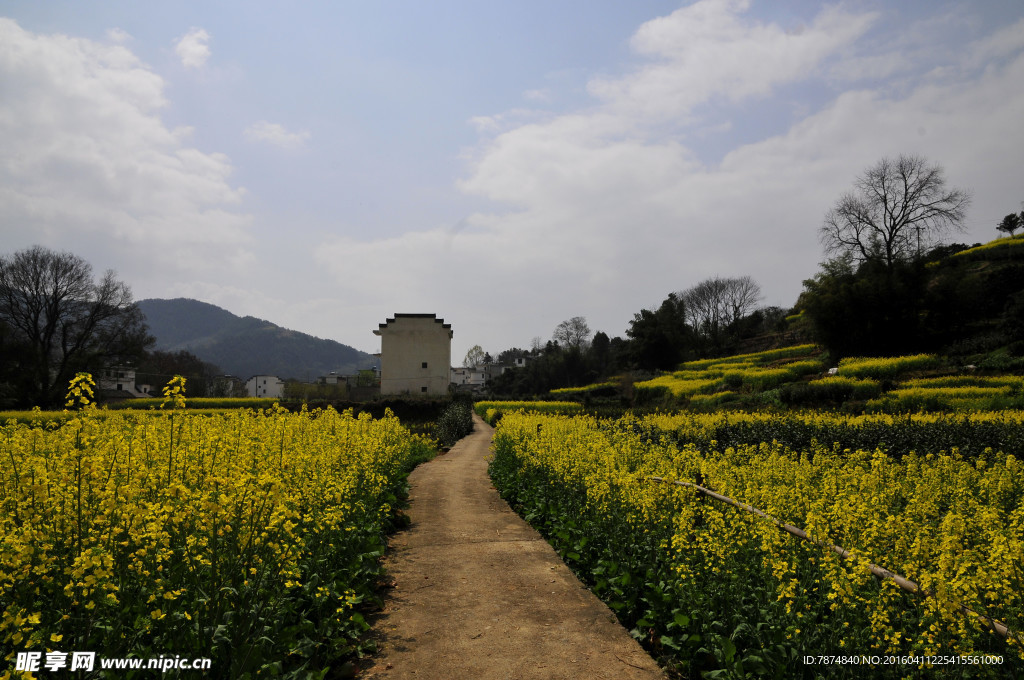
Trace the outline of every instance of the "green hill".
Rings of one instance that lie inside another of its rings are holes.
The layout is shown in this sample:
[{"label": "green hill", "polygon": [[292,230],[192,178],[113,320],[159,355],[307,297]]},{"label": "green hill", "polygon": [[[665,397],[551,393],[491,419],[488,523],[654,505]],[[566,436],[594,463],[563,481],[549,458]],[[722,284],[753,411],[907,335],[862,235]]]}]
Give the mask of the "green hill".
[{"label": "green hill", "polygon": [[256,374],[276,375],[284,379],[310,380],[333,371],[342,374],[349,374],[380,364],[377,357],[332,340],[323,339],[281,327],[268,321],[249,316],[240,317],[214,305],[190,299],[142,299],[138,304],[156,341],[155,349],[167,351],[187,350],[204,361],[217,365],[226,373],[245,379]]},{"label": "green hill", "polygon": [[1018,355],[1024,353],[1024,273],[1024,234],[1016,237],[1002,238],[939,258],[928,263],[927,300],[932,303],[926,306],[925,313],[930,315],[929,324],[935,336],[933,346],[944,354],[973,355],[980,361],[984,354],[1002,350]]}]

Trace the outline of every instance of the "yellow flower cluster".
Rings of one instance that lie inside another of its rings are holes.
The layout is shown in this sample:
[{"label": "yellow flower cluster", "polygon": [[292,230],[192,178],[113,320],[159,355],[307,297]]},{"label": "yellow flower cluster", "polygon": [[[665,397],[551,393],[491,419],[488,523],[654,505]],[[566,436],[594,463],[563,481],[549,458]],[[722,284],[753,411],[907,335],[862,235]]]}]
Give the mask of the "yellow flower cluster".
[{"label": "yellow flower cluster", "polygon": [[702,414],[684,412],[672,414],[653,414],[645,416],[640,422],[661,431],[672,432],[680,441],[701,440],[724,424],[734,425],[773,426],[790,423],[827,432],[838,428],[852,430],[869,427],[898,428],[908,425],[931,425],[943,423],[953,426],[964,423],[972,425],[989,424],[1000,425],[1019,431],[1024,428],[1024,410],[1004,410],[965,414],[920,413],[904,414],[885,413],[853,414],[823,411],[788,412],[784,414],[747,411],[736,411]]},{"label": "yellow flower cluster", "polygon": [[999,238],[979,246],[954,253],[953,258],[973,259],[977,254],[983,254],[987,257],[994,257],[993,251],[1003,251],[997,254],[1004,257],[1019,256],[1019,253],[1024,252],[1024,234],[1019,235]]},{"label": "yellow flower cluster", "polygon": [[[770,578],[775,597],[799,628],[828,627],[832,649],[817,649],[828,654],[850,648],[877,653],[971,654],[994,649],[1024,660],[1019,638],[1003,641],[987,632],[982,619],[963,614],[960,605],[1003,622],[1019,635],[1024,628],[1024,464],[1013,455],[990,450],[975,460],[965,460],[957,452],[921,451],[896,458],[877,450],[844,450],[821,442],[797,451],[773,441],[724,448],[713,445],[702,450],[687,442],[687,434],[706,433],[725,417],[753,422],[773,416],[738,413],[723,415],[678,414],[603,421],[584,416],[571,417],[520,413],[504,415],[495,434],[496,461],[515,460],[521,478],[547,479],[553,488],[581,490],[577,505],[594,517],[624,515],[631,530],[642,533],[669,522],[672,534],[663,541],[663,557],[676,575],[679,592],[743,579],[750,571],[750,549]],[[711,499],[690,488],[650,482],[652,476],[699,483],[806,531],[827,547],[797,540],[766,518]],[[877,581],[867,567],[871,562],[916,581],[929,596],[904,594],[892,581]],[[907,421],[883,414],[859,417],[803,413],[804,418],[866,419],[897,424]],[[978,414],[979,421],[1001,418],[1024,426],[1024,413]],[[839,544],[853,555],[845,560],[826,546]],[[659,428],[681,444],[650,435]]]},{"label": "yellow flower cluster", "polygon": [[993,376],[955,375],[930,378],[913,379],[900,383],[900,387],[905,388],[919,387],[924,388],[959,387],[1009,387],[1018,392],[1024,389],[1024,376],[1005,375]]},{"label": "yellow flower cluster", "polygon": [[480,401],[474,403],[474,411],[487,422],[492,424],[504,414],[522,410],[528,412],[554,414],[571,414],[580,413],[583,408],[582,403],[571,401],[513,401]]},{"label": "yellow flower cluster", "polygon": [[912,355],[893,357],[848,357],[841,360],[838,367],[838,374],[842,376],[879,379],[894,378],[909,371],[924,370],[934,368],[941,363],[937,356],[929,354]]},{"label": "yellow flower cluster", "polygon": [[883,410],[891,412],[912,412],[924,409],[931,410],[958,411],[975,411],[996,410],[1024,405],[1024,399],[1014,395],[1013,386],[1001,386],[903,387],[889,391],[880,397],[867,402],[864,407],[869,410]]},{"label": "yellow flower cluster", "polygon": [[161,408],[169,407],[175,409],[182,409],[186,407],[185,390],[186,378],[176,374],[163,389],[164,400],[161,404]]},{"label": "yellow flower cluster", "polygon": [[722,383],[718,377],[711,377],[687,378],[685,372],[678,372],[673,374],[659,376],[652,379],[635,383],[634,387],[640,389],[649,389],[666,388],[674,397],[689,396],[705,390],[712,389]]},{"label": "yellow flower cluster", "polygon": [[714,366],[721,366],[725,362],[747,365],[762,365],[783,359],[806,356],[813,353],[819,349],[815,344],[805,344],[754,353],[735,355],[719,359],[705,359],[686,362],[679,367],[683,370],[706,370]]},{"label": "yellow flower cluster", "polygon": [[574,387],[558,388],[550,390],[550,394],[555,395],[581,395],[591,391],[616,387],[618,383],[612,382],[600,382],[578,387]]},{"label": "yellow flower cluster", "polygon": [[[187,651],[187,638],[208,652],[219,636],[250,635],[244,644],[257,644],[244,627],[297,613],[288,598],[295,588],[309,590],[309,579],[332,592],[339,619],[350,616],[354,595],[337,573],[362,571],[367,536],[380,536],[416,439],[391,415],[378,420],[332,410],[292,413],[275,407],[264,411],[240,410],[217,415],[109,412],[102,419],[87,411],[60,426],[34,427],[9,421],[0,430],[0,636],[5,650],[42,649],[61,639],[62,649],[101,650],[113,656],[152,647],[163,640],[173,651]],[[169,404],[184,405],[183,379],[164,390]],[[72,385],[71,403],[79,404],[88,384],[80,380]]]},{"label": "yellow flower cluster", "polygon": [[815,345],[801,345],[756,353],[738,355],[717,359],[696,360],[682,364],[680,370],[648,380],[635,383],[634,388],[653,393],[664,390],[676,398],[727,391],[744,387],[750,390],[765,390],[808,374],[820,372],[822,368],[819,361],[808,357],[819,350]]},{"label": "yellow flower cluster", "polygon": [[1024,406],[1024,379],[1020,376],[987,376],[958,375],[908,380],[900,383],[898,387],[867,403],[868,410],[883,410],[891,412],[911,412],[924,409],[929,410],[968,411],[997,410]]}]

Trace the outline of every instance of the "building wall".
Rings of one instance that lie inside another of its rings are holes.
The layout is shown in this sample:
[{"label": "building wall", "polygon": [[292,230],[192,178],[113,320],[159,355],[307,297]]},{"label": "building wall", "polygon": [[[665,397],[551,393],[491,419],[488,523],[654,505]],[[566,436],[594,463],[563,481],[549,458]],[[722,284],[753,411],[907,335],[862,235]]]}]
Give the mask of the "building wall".
[{"label": "building wall", "polygon": [[251,377],[246,383],[246,388],[247,394],[251,397],[268,398],[282,398],[284,390],[284,382],[275,376],[260,375]]},{"label": "building wall", "polygon": [[389,319],[373,333],[381,337],[381,381],[380,394],[385,395],[447,395],[451,377],[451,341],[453,334],[450,326],[433,314],[396,314],[393,319]]},{"label": "building wall", "polygon": [[105,368],[101,371],[97,387],[101,390],[114,390],[124,392],[133,397],[145,397],[150,396],[146,391],[138,388],[135,383],[136,379],[136,373],[134,368],[119,366]]}]

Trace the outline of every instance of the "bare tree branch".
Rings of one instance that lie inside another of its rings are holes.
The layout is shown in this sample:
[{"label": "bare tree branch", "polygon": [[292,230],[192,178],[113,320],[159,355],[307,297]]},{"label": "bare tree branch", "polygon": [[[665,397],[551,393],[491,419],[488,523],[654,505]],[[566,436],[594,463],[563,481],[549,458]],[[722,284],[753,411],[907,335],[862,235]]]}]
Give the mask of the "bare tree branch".
[{"label": "bare tree branch", "polygon": [[844,195],[826,215],[819,232],[822,243],[827,253],[840,256],[847,255],[861,261],[879,260],[890,270],[896,262],[919,258],[950,231],[962,231],[970,196],[967,191],[955,188],[947,189],[942,168],[918,156],[902,155],[895,159],[885,158],[866,170],[855,182],[855,191]]},{"label": "bare tree branch", "polygon": [[762,297],[760,286],[750,277],[726,278],[716,276],[699,283],[677,295],[683,303],[689,324],[699,335],[704,337],[714,346],[718,345],[726,328],[752,312]]},{"label": "bare tree branch", "polygon": [[553,340],[567,347],[583,348],[588,344],[591,334],[591,330],[586,321],[585,317],[577,316],[560,323],[553,333]]}]

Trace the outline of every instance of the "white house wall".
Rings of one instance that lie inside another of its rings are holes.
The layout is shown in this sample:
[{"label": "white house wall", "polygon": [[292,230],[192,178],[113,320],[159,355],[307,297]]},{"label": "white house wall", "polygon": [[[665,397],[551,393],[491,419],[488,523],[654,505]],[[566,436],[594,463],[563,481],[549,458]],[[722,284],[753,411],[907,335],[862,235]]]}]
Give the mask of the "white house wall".
[{"label": "white house wall", "polygon": [[433,315],[417,315],[396,314],[394,319],[390,319],[374,333],[381,337],[381,395],[446,395],[451,381],[451,346],[452,332],[449,326]]},{"label": "white house wall", "polygon": [[276,376],[255,376],[246,381],[246,389],[247,393],[250,397],[265,398],[274,398],[278,399],[283,397],[284,389],[284,382]]}]

